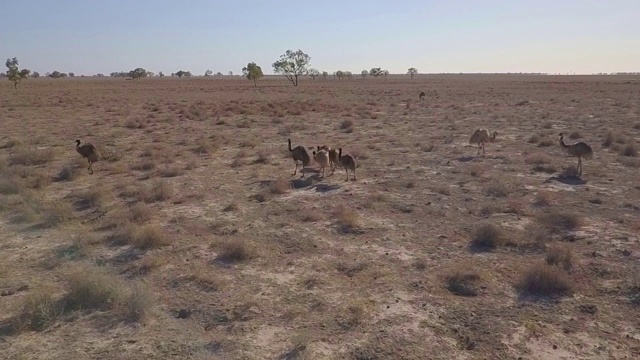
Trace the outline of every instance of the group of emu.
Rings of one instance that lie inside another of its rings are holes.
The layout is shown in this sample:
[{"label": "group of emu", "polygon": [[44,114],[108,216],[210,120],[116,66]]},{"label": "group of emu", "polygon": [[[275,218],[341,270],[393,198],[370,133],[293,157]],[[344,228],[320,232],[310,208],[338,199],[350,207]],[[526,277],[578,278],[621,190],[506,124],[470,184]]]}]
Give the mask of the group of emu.
[{"label": "group of emu", "polygon": [[[343,153],[342,148],[333,149],[325,145],[316,147],[317,149],[310,152],[308,148],[300,144],[292,149],[291,139],[288,139],[288,148],[290,155],[295,163],[295,169],[293,175],[297,175],[298,164],[302,162],[302,170],[311,164],[311,159],[313,159],[320,165],[320,169],[323,178],[325,175],[325,168],[330,167],[333,174],[338,165],[344,168],[347,176],[346,182],[349,180],[349,170],[353,171],[353,180],[356,181],[356,176],[355,171],[358,166],[356,158],[352,155],[347,153]],[[578,163],[577,169],[579,177],[582,175],[582,158],[589,159],[593,158],[593,151],[591,147],[583,142],[578,142],[574,144],[565,144],[563,133],[560,133],[560,145],[569,154],[578,158]],[[76,151],[88,160],[89,165],[88,170],[90,174],[93,174],[92,164],[100,159],[101,156],[99,151],[93,144],[89,143],[81,144],[81,140],[76,140]],[[485,155],[485,143],[495,141],[498,132],[491,133],[486,129],[478,129],[472,135],[469,140],[469,144],[478,144],[478,156],[481,148]],[[306,175],[301,171],[303,173],[302,178]]]}]

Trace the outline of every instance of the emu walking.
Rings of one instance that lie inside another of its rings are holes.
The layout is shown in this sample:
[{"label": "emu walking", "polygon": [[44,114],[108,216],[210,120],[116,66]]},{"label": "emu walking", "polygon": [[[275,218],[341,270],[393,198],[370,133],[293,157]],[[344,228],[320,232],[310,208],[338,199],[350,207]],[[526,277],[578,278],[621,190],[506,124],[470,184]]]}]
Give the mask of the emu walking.
[{"label": "emu walking", "polygon": [[85,143],[81,145],[81,141],[76,139],[76,151],[80,154],[85,158],[86,158],[89,164],[88,170],[90,174],[93,174],[92,164],[99,161],[101,155],[97,148],[93,144],[89,143]]},{"label": "emu walking", "polygon": [[297,175],[298,162],[302,162],[302,168],[301,172],[303,173],[302,177],[304,178],[305,175],[303,171],[305,167],[309,165],[311,161],[311,156],[308,150],[305,146],[300,145],[292,149],[291,143],[291,139],[288,139],[288,149],[290,154],[294,161],[296,166],[293,175]]},{"label": "emu walking", "polygon": [[478,151],[477,155],[481,154],[479,153],[481,148],[484,156],[485,152],[485,142],[491,142],[495,141],[496,136],[498,133],[494,131],[491,135],[488,129],[477,129],[470,138],[469,141],[470,144],[478,144]]},{"label": "emu walking", "polygon": [[589,159],[593,159],[593,151],[591,147],[587,144],[583,142],[578,142],[574,144],[565,144],[564,139],[563,133],[559,133],[560,139],[559,143],[561,147],[567,151],[567,153],[578,158],[578,176],[580,177],[582,174],[582,158]]}]

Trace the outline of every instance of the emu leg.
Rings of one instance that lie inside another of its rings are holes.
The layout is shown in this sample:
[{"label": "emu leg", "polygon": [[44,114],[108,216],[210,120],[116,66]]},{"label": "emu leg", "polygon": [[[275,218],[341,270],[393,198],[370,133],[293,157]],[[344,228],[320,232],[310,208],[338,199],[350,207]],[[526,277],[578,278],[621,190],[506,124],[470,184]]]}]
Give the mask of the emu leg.
[{"label": "emu leg", "polygon": [[581,176],[582,174],[582,166],[581,159],[579,156],[578,161],[579,175],[577,176]]},{"label": "emu leg", "polygon": [[484,156],[486,154],[485,150],[485,146],[484,142],[482,142],[482,146],[483,154]]},{"label": "emu leg", "polygon": [[298,163],[299,162],[295,161],[295,169],[293,175],[296,175],[297,171]]},{"label": "emu leg", "polygon": [[92,167],[92,162],[89,162],[89,165],[88,170],[90,174],[93,174],[94,173]]},{"label": "emu leg", "polygon": [[345,170],[347,177],[345,181],[349,181],[348,170],[345,166]]},{"label": "emu leg", "polygon": [[353,173],[354,177],[353,175],[353,180],[356,181],[357,179],[356,180],[356,175],[355,171],[356,171],[354,167]]},{"label": "emu leg", "polygon": [[480,153],[481,144],[482,143],[478,142],[478,150],[477,155],[481,154]]}]

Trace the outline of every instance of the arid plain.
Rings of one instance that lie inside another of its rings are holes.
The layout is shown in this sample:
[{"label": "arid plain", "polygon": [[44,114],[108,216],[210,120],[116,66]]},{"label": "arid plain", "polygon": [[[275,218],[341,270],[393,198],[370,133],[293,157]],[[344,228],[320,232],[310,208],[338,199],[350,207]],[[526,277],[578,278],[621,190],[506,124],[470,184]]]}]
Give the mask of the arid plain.
[{"label": "arid plain", "polygon": [[[245,78],[56,79],[28,79],[16,91],[8,80],[0,83],[0,356],[6,359],[485,359],[628,359],[640,357],[640,162],[636,142],[640,140],[640,77],[627,76],[421,75],[345,80],[302,80],[297,88],[277,76],[260,80],[257,88]],[[357,181],[346,181],[344,168],[319,178],[315,162],[301,179],[287,148],[287,138],[295,145],[341,147],[358,159]],[[595,151],[593,159],[583,161],[583,177],[572,176],[577,161],[558,145],[561,131],[567,143],[586,142]],[[93,144],[103,153],[91,176],[74,146],[76,138]],[[484,157],[468,139],[478,127],[498,131],[497,141],[487,144]]]}]

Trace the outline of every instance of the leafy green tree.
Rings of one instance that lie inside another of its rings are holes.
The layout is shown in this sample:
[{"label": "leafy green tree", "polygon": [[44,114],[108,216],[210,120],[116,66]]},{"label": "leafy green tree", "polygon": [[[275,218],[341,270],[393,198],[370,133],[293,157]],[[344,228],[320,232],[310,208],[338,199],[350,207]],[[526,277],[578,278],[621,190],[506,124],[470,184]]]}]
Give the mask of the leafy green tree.
[{"label": "leafy green tree", "polygon": [[409,67],[407,74],[410,75],[411,79],[413,79],[415,75],[419,74],[418,73],[418,70],[416,68],[412,67],[410,69]]},{"label": "leafy green tree", "polygon": [[175,76],[178,76],[180,78],[185,75],[185,72],[181,70],[177,72],[176,71]]},{"label": "leafy green tree", "polygon": [[297,51],[287,50],[277,61],[272,64],[275,73],[282,73],[294,86],[298,86],[298,76],[305,75],[308,73],[308,68],[311,57],[299,49]]},{"label": "leafy green tree", "polygon": [[339,70],[335,72],[335,77],[337,77],[340,81],[344,76],[345,75],[344,72],[342,70]]},{"label": "leafy green tree", "polygon": [[382,70],[381,73],[384,77],[386,79],[389,74],[389,71],[385,69],[386,70]]},{"label": "leafy green tree", "polygon": [[350,71],[344,71],[344,76],[349,80],[351,80],[353,76],[352,72]]},{"label": "leafy green tree", "polygon": [[39,78],[40,77],[40,73],[39,72],[35,72],[35,70],[31,75],[31,77],[35,78]]},{"label": "leafy green tree", "polygon": [[320,73],[317,69],[313,68],[312,68],[310,69],[309,70],[309,74],[312,78],[314,81],[320,74]]},{"label": "leafy green tree", "polygon": [[204,74],[205,78],[206,77],[212,76],[213,72],[210,70],[206,70]]},{"label": "leafy green tree", "polygon": [[247,66],[242,69],[243,75],[254,82],[254,86],[257,86],[257,80],[263,77],[263,73],[261,67],[259,66],[254,62],[250,62]]},{"label": "leafy green tree", "polygon": [[7,59],[6,66],[8,69],[6,73],[8,80],[13,82],[16,90],[19,83],[24,79],[28,78],[31,72],[30,70],[26,69],[19,70],[18,65],[18,59],[15,57],[11,59]]},{"label": "leafy green tree", "polygon": [[361,73],[362,78],[365,79],[367,79],[365,78],[369,75],[369,71],[365,70],[362,70]]},{"label": "leafy green tree", "polygon": [[49,74],[49,77],[54,78],[59,78],[63,77],[61,72],[57,71],[53,71],[53,72]]},{"label": "leafy green tree", "polygon": [[329,74],[327,71],[323,71],[322,74],[323,81],[324,80],[326,80]]},{"label": "leafy green tree", "polygon": [[75,73],[71,72],[69,72],[68,75],[70,77],[75,77]]}]

